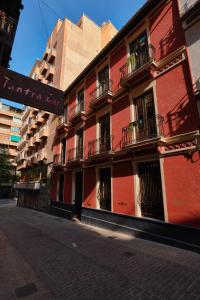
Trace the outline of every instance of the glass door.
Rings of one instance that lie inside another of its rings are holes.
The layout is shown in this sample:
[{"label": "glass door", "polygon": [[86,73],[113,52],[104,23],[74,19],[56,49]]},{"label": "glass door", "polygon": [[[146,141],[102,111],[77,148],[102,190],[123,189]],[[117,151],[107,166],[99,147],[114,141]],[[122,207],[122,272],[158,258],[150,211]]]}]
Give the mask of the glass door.
[{"label": "glass door", "polygon": [[136,121],[135,123],[136,141],[152,138],[157,136],[156,122],[155,113],[154,101],[153,97],[153,93],[152,91],[135,99],[134,103],[135,105]]}]

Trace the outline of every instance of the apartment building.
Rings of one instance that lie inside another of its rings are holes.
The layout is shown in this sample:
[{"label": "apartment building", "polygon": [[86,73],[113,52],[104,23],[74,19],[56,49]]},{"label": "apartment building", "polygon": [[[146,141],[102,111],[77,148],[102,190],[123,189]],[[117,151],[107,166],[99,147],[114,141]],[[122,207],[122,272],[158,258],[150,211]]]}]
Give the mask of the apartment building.
[{"label": "apartment building", "polygon": [[[82,70],[100,51],[113,37],[117,31],[111,22],[106,22],[99,26],[86,16],[84,14],[76,25],[67,19],[63,21],[59,19],[54,28],[48,41],[45,51],[41,60],[36,60],[30,75],[34,79],[40,81],[41,83],[51,85],[62,90],[64,90]],[[27,107],[23,117],[23,124],[21,132],[22,140],[19,146],[20,153],[18,163],[18,168],[21,172],[21,181],[15,186],[19,192],[19,202],[24,205],[32,206],[37,205],[44,197],[47,204],[48,198],[47,187],[48,185],[47,178],[51,171],[53,159],[53,147],[57,130],[59,130],[59,126],[63,119],[51,113],[44,111]]]},{"label": "apartment building", "polygon": [[17,148],[21,138],[20,134],[20,130],[22,123],[22,119],[23,109],[21,109],[7,105],[2,102],[0,102],[0,148],[7,148],[8,150],[9,159],[10,159],[12,163],[15,163],[15,159],[18,153]]},{"label": "apartment building", "polygon": [[114,216],[119,220],[155,220],[164,222],[194,226],[200,226],[200,209],[199,205],[200,189],[199,185],[200,175],[200,150],[199,118],[190,75],[188,56],[182,24],[179,14],[178,0],[149,0],[118,33],[112,40],[92,61],[69,86],[65,92],[65,118],[59,129],[53,150],[54,158],[51,188],[51,213],[81,217],[91,223],[97,220],[102,224],[108,221],[112,223]]},{"label": "apartment building", "polygon": [[182,26],[185,34],[186,44],[188,53],[189,63],[192,79],[193,87],[193,91],[196,98],[199,114],[200,117],[200,57],[199,53],[200,45],[200,0],[179,0],[179,4],[180,14],[182,22]]}]

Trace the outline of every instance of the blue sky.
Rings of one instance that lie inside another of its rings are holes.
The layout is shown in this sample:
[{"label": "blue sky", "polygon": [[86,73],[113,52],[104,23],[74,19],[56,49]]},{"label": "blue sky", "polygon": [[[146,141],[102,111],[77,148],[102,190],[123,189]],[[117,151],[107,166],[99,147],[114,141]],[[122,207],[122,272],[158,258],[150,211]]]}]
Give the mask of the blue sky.
[{"label": "blue sky", "polygon": [[[100,25],[105,21],[109,20],[115,25],[118,30],[129,20],[146,1],[144,0],[101,0],[97,1],[93,0],[75,0],[71,1],[67,0],[23,0],[24,9],[22,9],[12,52],[12,60],[10,63],[10,69],[11,69],[25,75],[29,74],[36,58],[41,58],[46,46],[47,40],[58,18],[64,19],[66,17],[76,23],[77,23],[83,13],[88,16]],[[46,26],[44,24],[40,9],[39,8],[39,2],[43,14]],[[6,103],[18,106],[18,104],[4,100]],[[48,6],[52,8],[52,10],[48,8]]]}]

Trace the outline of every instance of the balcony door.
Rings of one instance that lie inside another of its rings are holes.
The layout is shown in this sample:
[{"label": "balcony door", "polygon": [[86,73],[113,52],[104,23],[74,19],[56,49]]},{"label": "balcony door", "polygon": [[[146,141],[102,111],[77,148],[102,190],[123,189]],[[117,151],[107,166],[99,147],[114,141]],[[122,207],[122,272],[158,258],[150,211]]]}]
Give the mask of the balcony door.
[{"label": "balcony door", "polygon": [[81,129],[77,130],[76,137],[77,135],[77,141],[76,154],[76,158],[81,159],[83,158],[83,128],[79,128]]},{"label": "balcony door", "polygon": [[147,139],[152,138],[157,136],[156,122],[155,113],[155,109],[153,96],[153,92],[151,91],[139,97],[134,100],[135,108],[135,120],[136,118],[135,127],[136,141],[144,140]]},{"label": "balcony door", "polygon": [[149,61],[149,54],[148,45],[147,34],[145,30],[144,32],[137,37],[134,41],[129,44],[130,58],[130,64],[131,71],[134,71],[136,69],[137,69]]},{"label": "balcony door", "polygon": [[78,92],[77,101],[77,112],[78,112],[84,111],[84,89],[83,89]]},{"label": "balcony door", "polygon": [[99,95],[97,96],[101,96],[102,95],[109,90],[109,69],[108,65],[102,69],[99,73],[98,75],[99,85]]},{"label": "balcony door", "polygon": [[110,129],[110,114],[106,114],[106,115],[102,117],[99,119],[100,129],[100,134],[99,151],[102,152],[103,152],[111,150],[111,146]]}]

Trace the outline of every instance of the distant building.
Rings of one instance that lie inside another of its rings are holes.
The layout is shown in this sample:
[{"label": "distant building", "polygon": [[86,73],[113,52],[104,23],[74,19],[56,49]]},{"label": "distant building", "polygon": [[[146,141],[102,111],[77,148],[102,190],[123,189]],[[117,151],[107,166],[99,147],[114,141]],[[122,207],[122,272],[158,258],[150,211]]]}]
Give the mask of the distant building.
[{"label": "distant building", "polygon": [[[46,84],[51,85],[62,90],[66,89],[75,78],[85,67],[115,35],[117,31],[111,22],[106,22],[99,26],[86,16],[84,14],[76,25],[67,19],[63,21],[59,19],[54,28],[47,43],[46,49],[41,60],[36,60],[30,75],[34,79]],[[32,205],[31,196],[35,201],[35,203],[48,196],[46,191],[47,185],[47,178],[51,171],[53,160],[53,148],[56,136],[59,129],[59,125],[63,123],[63,117],[59,118],[55,115],[51,113],[33,108],[27,107],[24,113],[22,121],[23,121],[21,132],[22,139],[19,145],[19,156],[17,169],[21,172],[21,182],[15,185],[19,192],[19,200],[28,205]]]},{"label": "distant building", "polygon": [[22,123],[22,119],[23,109],[21,109],[11,106],[7,105],[0,101],[0,148],[7,148],[8,150],[9,157],[11,161],[14,165],[15,159],[18,153],[17,147],[21,139],[20,132],[21,127]]},{"label": "distant building", "polygon": [[[12,166],[12,174],[14,175],[16,172],[16,159],[18,154],[18,150],[17,148],[21,138],[20,134],[20,130],[22,122],[21,120],[23,111],[23,109],[21,109],[7,105],[0,101],[0,151],[4,150],[2,151],[6,153],[7,154]],[[8,183],[4,183],[4,185],[0,187],[0,197],[6,197],[10,196],[11,189],[13,184],[13,182],[6,182]]]},{"label": "distant building", "polygon": [[22,0],[1,0],[0,3],[0,66],[2,66],[6,68],[9,66],[10,57],[14,40],[17,27],[20,14],[20,10],[23,9]]}]

